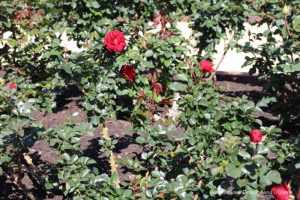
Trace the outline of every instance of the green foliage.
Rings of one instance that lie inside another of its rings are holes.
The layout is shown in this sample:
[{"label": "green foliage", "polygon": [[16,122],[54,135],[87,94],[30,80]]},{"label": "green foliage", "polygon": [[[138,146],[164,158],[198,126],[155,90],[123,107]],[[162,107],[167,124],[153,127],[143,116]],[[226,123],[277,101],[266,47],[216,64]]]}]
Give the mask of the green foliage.
[{"label": "green foliage", "polygon": [[[5,69],[5,76],[0,81],[0,176],[4,176],[23,190],[29,199],[31,195],[20,180],[26,173],[48,195],[61,194],[67,199],[257,199],[259,192],[269,190],[272,185],[279,184],[284,180],[291,180],[295,189],[299,166],[299,140],[298,136],[282,137],[280,129],[275,126],[265,127],[261,120],[254,118],[255,112],[272,103],[289,105],[282,114],[295,116],[300,113],[295,105],[298,101],[299,93],[299,6],[296,1],[289,1],[290,10],[282,10],[283,6],[279,0],[251,2],[253,1],[219,0],[215,1],[201,0],[118,0],[109,3],[97,0],[54,0],[26,1],[4,0],[0,2],[0,34],[10,33],[8,39],[0,39],[0,55],[1,69]],[[245,53],[253,53],[253,57],[247,57],[247,64],[254,64],[251,71],[270,78],[266,97],[256,104],[244,96],[237,98],[224,97],[207,73],[201,71],[198,66],[201,59],[211,60],[216,46],[223,38],[227,44],[225,50],[238,47]],[[103,137],[99,138],[94,157],[83,151],[81,144],[82,137],[94,135],[96,126],[104,125],[107,118],[125,117],[132,123],[134,132],[132,138],[144,151],[133,158],[116,158],[117,162],[132,174],[133,179],[120,181],[112,159],[114,150],[119,141],[111,138],[102,130]],[[69,122],[56,128],[44,128],[30,117],[32,110],[51,112],[60,96],[72,86],[79,89],[82,100],[82,108],[87,114],[87,120],[79,124]],[[267,42],[255,49],[251,41],[243,46],[238,46],[237,41],[243,36],[245,19],[252,15],[260,16],[261,20],[253,23],[260,25],[266,22],[270,29],[254,37],[258,39],[265,37]],[[47,141],[57,157],[57,161],[36,167],[29,154],[30,148],[37,139]],[[111,52],[106,49],[103,38],[112,30],[120,30],[126,37],[126,48],[119,52]],[[195,41],[196,55],[189,55],[190,40],[185,39],[176,27],[176,22],[185,16],[189,18]],[[263,140],[259,143],[252,143],[248,132],[256,128],[263,132]],[[161,114],[162,105],[168,110],[170,105],[178,106],[179,115],[174,117]],[[134,80],[130,81],[122,72],[122,66],[130,64],[134,69]],[[73,49],[62,43],[65,34],[79,49]],[[100,165],[111,165],[111,171],[102,169]],[[43,173],[43,179],[37,177],[36,173]],[[284,41],[278,42],[276,36],[281,36]],[[278,92],[283,100],[274,98]],[[16,87],[10,87],[12,83],[16,83]]]},{"label": "green foliage", "polygon": [[[260,26],[264,24],[268,27],[264,32],[258,34],[249,32],[249,36],[252,38],[250,42],[244,45],[242,51],[246,53],[250,53],[254,56],[248,56],[246,64],[252,64],[251,74],[258,72],[260,78],[268,77],[269,81],[264,86],[266,97],[275,97],[279,100],[273,106],[281,115],[283,124],[286,125],[287,122],[292,120],[294,124],[298,120],[300,112],[297,105],[299,101],[299,55],[299,21],[299,4],[295,1],[289,1],[284,5],[282,1],[262,1],[258,3],[255,8],[249,7],[247,11],[249,14],[259,16],[259,20],[252,24]],[[258,41],[256,40],[267,40],[256,47],[254,47],[252,42]],[[287,11],[283,12],[284,6],[286,7]]]}]

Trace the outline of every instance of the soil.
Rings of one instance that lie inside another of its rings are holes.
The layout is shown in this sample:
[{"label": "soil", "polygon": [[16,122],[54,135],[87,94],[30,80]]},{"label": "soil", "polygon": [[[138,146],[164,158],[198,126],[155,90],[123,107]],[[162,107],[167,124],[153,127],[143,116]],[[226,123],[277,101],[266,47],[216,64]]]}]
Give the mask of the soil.
[{"label": "soil", "polygon": [[[62,96],[58,104],[58,108],[52,113],[44,115],[41,113],[36,111],[32,114],[35,119],[43,124],[44,128],[54,128],[64,124],[68,120],[70,116],[73,116],[77,125],[86,120],[86,113],[80,108],[81,101],[79,92],[74,89],[74,90]],[[115,158],[135,157],[142,153],[143,149],[142,147],[134,142],[134,133],[130,130],[132,126],[129,122],[122,120],[108,120],[106,123],[110,137],[119,139],[114,150]],[[219,76],[217,83],[222,89],[222,95],[230,97],[235,97],[245,95],[256,103],[261,97],[262,91],[262,87],[256,80],[247,80],[247,77]],[[104,156],[99,154],[99,147],[98,140],[101,136],[101,130],[97,128],[93,137],[86,136],[81,138],[81,147],[85,155],[96,160],[97,164],[96,165],[100,172],[109,172],[109,165],[108,161]],[[45,140],[39,140],[34,143],[29,152],[35,164],[42,165],[46,163],[54,164],[58,158],[57,153],[49,145]],[[24,194],[9,181],[0,176],[0,200],[9,199],[14,200],[21,199],[25,199]],[[277,124],[279,118],[268,112],[255,113],[264,123],[266,125],[273,124]],[[118,166],[118,173],[121,180],[129,180],[132,178],[130,173],[120,164]],[[38,188],[35,188],[31,180],[28,176],[25,176],[22,181],[27,188],[39,194]],[[63,199],[62,195],[58,194],[51,198],[56,200]],[[173,134],[177,136],[182,134],[183,130],[178,130]],[[270,199],[265,196],[261,199]]]}]

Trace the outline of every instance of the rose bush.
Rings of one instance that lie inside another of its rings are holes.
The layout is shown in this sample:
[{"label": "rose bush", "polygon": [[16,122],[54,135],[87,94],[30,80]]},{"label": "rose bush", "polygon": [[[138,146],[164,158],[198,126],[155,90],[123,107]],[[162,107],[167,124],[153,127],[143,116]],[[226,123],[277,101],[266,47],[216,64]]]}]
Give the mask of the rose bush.
[{"label": "rose bush", "polygon": [[[212,66],[213,55],[216,51],[215,47],[223,38],[226,42],[225,52],[237,46],[237,41],[244,33],[245,18],[254,13],[263,16],[269,24],[271,10],[280,11],[274,2],[262,1],[254,5],[250,2],[228,0],[224,1],[174,0],[167,1],[145,0],[104,2],[92,0],[76,0],[64,1],[54,0],[28,1],[24,2],[4,0],[0,2],[0,31],[2,35],[8,31],[11,35],[6,39],[1,40],[0,54],[1,70],[5,71],[0,93],[1,101],[0,174],[22,189],[29,199],[34,199],[34,195],[19,181],[26,173],[48,198],[59,193],[66,199],[257,199],[260,191],[271,190],[276,198],[275,191],[283,189],[279,185],[283,179],[291,182],[289,193],[297,193],[299,163],[298,159],[299,141],[296,137],[282,137],[280,129],[275,126],[267,127],[253,115],[267,99],[256,104],[244,97],[232,98],[224,97],[209,76],[213,75],[218,66]],[[82,101],[81,108],[87,113],[87,120],[81,124],[67,123],[57,128],[46,129],[35,123],[30,114],[32,110],[51,112],[60,96],[71,87],[76,87],[79,91]],[[105,120],[122,116],[132,123],[134,132],[131,139],[143,148],[143,152],[135,158],[115,158],[114,149],[118,141],[109,137]],[[57,161],[40,166],[35,166],[28,152],[34,135],[38,139],[47,141],[57,154]],[[83,136],[93,136],[96,127],[102,127],[99,147],[96,151],[109,166],[110,170],[99,171],[99,161],[95,158],[90,157],[82,150],[80,141]],[[263,58],[254,58],[257,67],[262,68],[278,59],[281,64],[288,60],[273,49],[268,49],[268,42],[262,50],[256,51],[246,44],[243,50],[262,54]],[[265,33],[273,45],[275,35],[279,29],[283,33],[284,27],[289,30],[293,18],[293,30],[297,32],[298,22],[297,11],[293,11],[285,26],[280,20],[270,24],[280,28]],[[184,15],[188,16],[196,43],[194,47],[176,27],[176,22],[182,19]],[[293,47],[284,47],[284,55],[297,54],[297,34],[287,36]],[[117,168],[118,163],[131,172],[133,179],[120,181]],[[77,51],[62,43],[64,34],[78,45]],[[294,58],[292,69],[296,69],[298,58]],[[290,72],[294,81],[297,81],[296,71]],[[190,53],[190,46],[196,49],[195,53]],[[180,132],[176,137],[173,133],[175,129]],[[297,8],[296,0],[290,3]],[[231,37],[225,32],[230,29]],[[293,82],[290,86],[297,86]],[[169,113],[165,115],[162,110]]]},{"label": "rose bush", "polygon": [[[278,101],[272,103],[272,107],[280,116],[282,120],[281,124],[288,127],[286,123],[290,122],[298,125],[300,111],[296,105],[299,100],[299,73],[300,69],[299,58],[299,30],[300,17],[299,4],[295,1],[282,2],[278,0],[275,1],[261,1],[254,7],[249,7],[246,12],[252,15],[258,16],[257,20],[254,20],[251,25],[254,26],[260,26],[264,24],[268,27],[264,32],[257,34],[250,31],[249,34],[251,41],[247,43],[242,47],[242,51],[246,53],[250,53],[246,62],[247,65],[251,64],[252,66],[250,73],[253,74],[258,73],[260,80],[268,79],[264,85],[264,91],[265,97],[273,98],[275,97]],[[252,45],[259,40],[258,45]]]}]

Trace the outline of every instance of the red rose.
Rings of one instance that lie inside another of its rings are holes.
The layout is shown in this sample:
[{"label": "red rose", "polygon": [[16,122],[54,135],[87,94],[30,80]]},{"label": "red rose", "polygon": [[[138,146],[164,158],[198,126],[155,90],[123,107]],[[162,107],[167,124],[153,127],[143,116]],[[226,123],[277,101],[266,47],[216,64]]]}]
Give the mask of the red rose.
[{"label": "red rose", "polygon": [[4,86],[9,87],[10,90],[12,90],[16,88],[16,84],[12,83],[14,84],[7,84]]},{"label": "red rose", "polygon": [[122,65],[121,72],[125,79],[126,79],[131,82],[134,82],[136,73],[135,72],[135,71],[132,65],[124,65],[123,67]]},{"label": "red rose", "polygon": [[216,71],[212,68],[213,66],[213,65],[210,61],[206,60],[202,60],[201,62],[200,60],[200,64],[199,68],[204,72],[208,72],[212,73],[210,72],[214,72]]},{"label": "red rose", "polygon": [[16,84],[9,84],[9,89],[12,90],[16,88]]},{"label": "red rose", "polygon": [[262,141],[262,132],[259,130],[252,130],[249,132],[251,140],[253,143],[257,143]]},{"label": "red rose", "polygon": [[121,32],[117,30],[115,31],[108,32],[104,39],[104,43],[107,50],[113,52],[120,52],[125,48],[126,44],[125,38],[122,32]]},{"label": "red rose", "polygon": [[292,193],[291,192],[290,186],[289,185],[285,183],[286,184],[277,185],[273,186],[271,190],[271,191],[273,195],[276,199],[277,200],[289,200],[289,196],[290,197]]}]

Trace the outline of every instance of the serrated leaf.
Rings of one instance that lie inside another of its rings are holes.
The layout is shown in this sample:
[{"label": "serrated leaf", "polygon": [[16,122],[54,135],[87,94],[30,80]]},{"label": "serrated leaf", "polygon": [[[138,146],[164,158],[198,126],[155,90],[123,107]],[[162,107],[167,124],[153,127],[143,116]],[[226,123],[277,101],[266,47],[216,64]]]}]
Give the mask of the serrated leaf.
[{"label": "serrated leaf", "polygon": [[276,170],[270,170],[267,174],[260,176],[260,183],[262,186],[263,187],[271,185],[273,182],[278,184],[282,182],[281,176],[279,172]]},{"label": "serrated leaf", "polygon": [[248,200],[254,200],[258,199],[258,191],[254,189],[253,189],[250,187],[246,187],[246,192],[245,199]]},{"label": "serrated leaf", "polygon": [[296,64],[291,66],[291,70],[294,72],[296,72],[300,71],[300,63]]},{"label": "serrated leaf", "polygon": [[188,79],[186,75],[184,74],[178,74],[174,76],[174,80],[183,81],[189,82],[188,81]]},{"label": "serrated leaf", "polygon": [[238,153],[238,155],[239,155],[244,158],[247,159],[251,158],[251,156],[248,152],[240,150]]},{"label": "serrated leaf", "polygon": [[94,1],[91,3],[92,7],[98,9],[96,8],[100,8],[100,6],[98,2],[96,1]]},{"label": "serrated leaf", "polygon": [[146,56],[144,57],[151,57],[153,55],[153,51],[151,50],[147,50],[144,55]]},{"label": "serrated leaf", "polygon": [[273,182],[278,184],[281,183],[282,180],[281,177],[280,173],[276,170],[272,170],[268,172],[267,175],[268,179]]},{"label": "serrated leaf", "polygon": [[91,171],[89,169],[85,169],[82,173],[82,177],[84,177]]},{"label": "serrated leaf", "polygon": [[292,25],[293,25],[293,29],[297,32],[300,32],[300,16],[296,16],[293,20]]},{"label": "serrated leaf", "polygon": [[231,163],[226,166],[226,171],[227,175],[232,177],[235,178],[239,178],[241,175],[241,167],[238,167]]},{"label": "serrated leaf", "polygon": [[145,143],[145,139],[144,138],[139,136],[139,137],[136,138],[136,142],[140,144],[141,144]]},{"label": "serrated leaf", "polygon": [[171,90],[178,91],[185,91],[187,87],[187,85],[182,83],[176,82],[174,82],[170,84],[169,87]]}]

